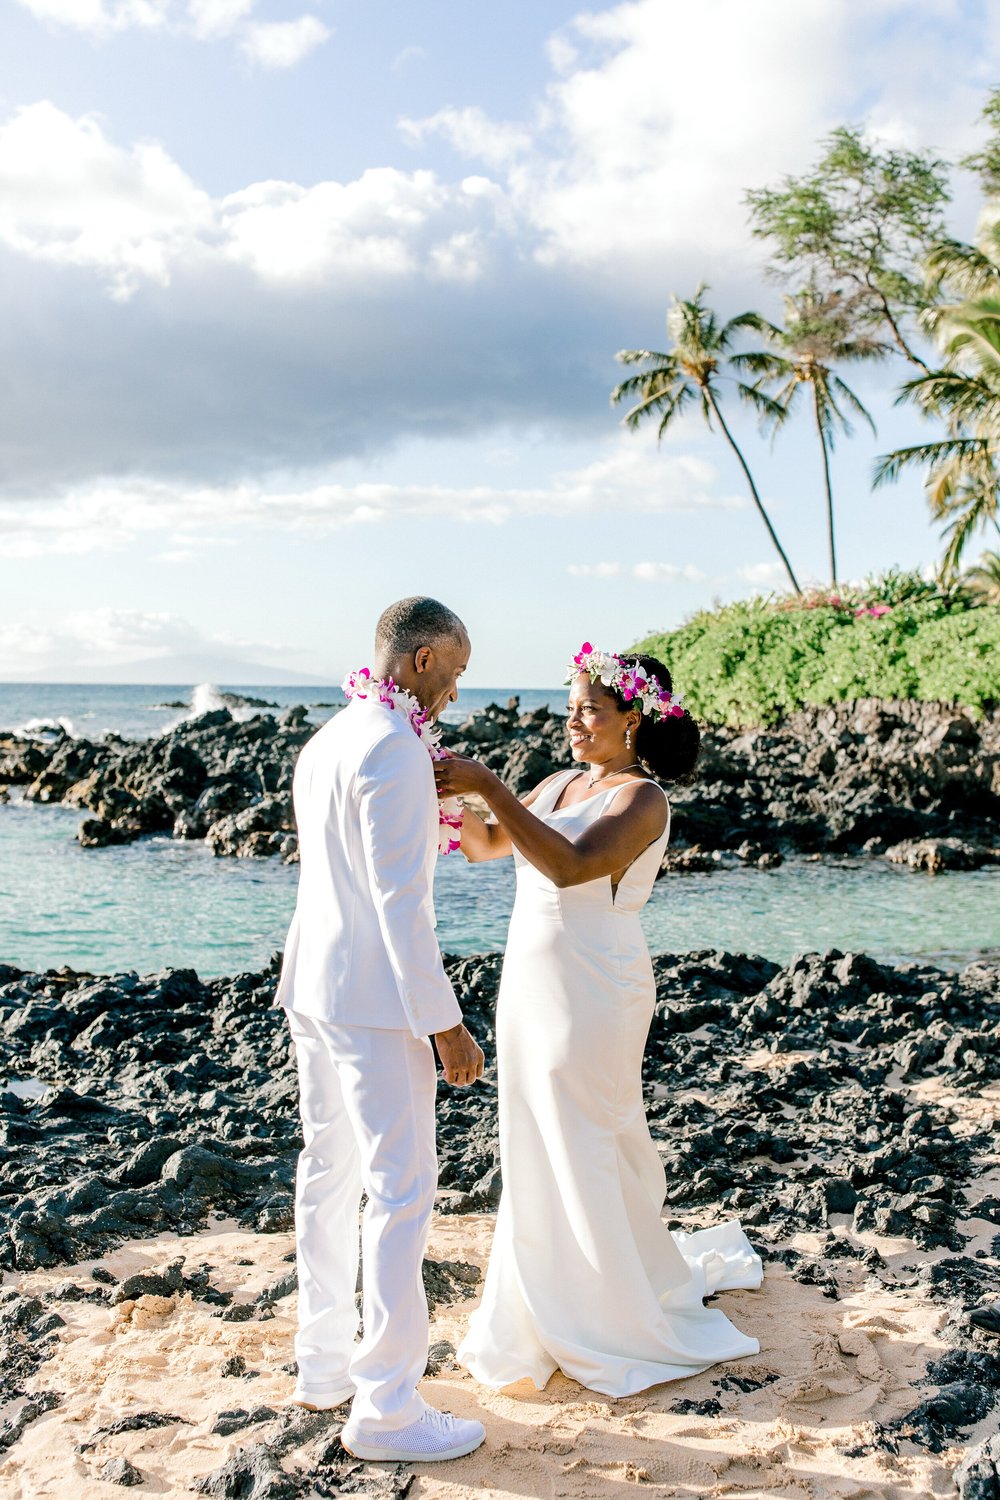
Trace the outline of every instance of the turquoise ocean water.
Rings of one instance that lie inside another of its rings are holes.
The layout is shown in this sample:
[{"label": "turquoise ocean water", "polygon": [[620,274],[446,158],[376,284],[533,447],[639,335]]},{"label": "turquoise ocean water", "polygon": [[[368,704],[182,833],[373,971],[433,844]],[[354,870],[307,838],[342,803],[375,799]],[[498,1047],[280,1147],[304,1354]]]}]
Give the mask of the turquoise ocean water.
[{"label": "turquoise ocean water", "polygon": [[[72,809],[23,804],[16,798],[0,808],[0,960],[25,968],[72,967],[100,972],[190,965],[205,977],[257,968],[281,945],[294,902],[298,868],[271,861],[216,860],[204,845],[156,837],[122,848],[83,850],[73,840],[80,814]],[[658,883],[642,919],[653,952],[714,948],[758,952],[783,962],[800,951],[836,947],[887,959],[920,958],[956,967],[982,954],[1000,955],[1000,870],[927,877],[874,861],[811,862],[793,859],[773,872],[739,869],[666,878]],[[50,719],[92,737],[108,729],[137,738],[157,732],[186,712],[219,702],[218,688],[42,687],[0,685],[0,730]],[[458,854],[439,861],[436,884],[439,938],[446,952],[465,953],[502,949],[513,896],[513,873],[509,860],[471,867]],[[317,724],[341,698],[338,690],[252,687],[239,691],[276,702],[311,704]],[[506,702],[514,689],[469,690],[451,713],[457,717],[490,701]],[[522,707],[562,703],[562,692],[520,691]]]}]

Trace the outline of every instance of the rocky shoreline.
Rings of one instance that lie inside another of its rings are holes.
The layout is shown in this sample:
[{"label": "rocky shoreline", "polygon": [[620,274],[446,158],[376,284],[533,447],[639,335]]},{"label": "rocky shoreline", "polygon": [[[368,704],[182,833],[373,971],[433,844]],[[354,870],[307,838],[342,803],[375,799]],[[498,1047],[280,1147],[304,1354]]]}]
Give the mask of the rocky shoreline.
[{"label": "rocky shoreline", "polygon": [[[977,962],[957,976],[919,965],[883,966],[862,955],[806,955],[784,968],[759,957],[705,952],[656,958],[658,1002],[646,1057],[647,1110],[668,1171],[667,1210],[683,1228],[738,1215],[766,1260],[833,1301],[858,1280],[904,1297],[913,1286],[940,1309],[944,1352],[921,1377],[908,1412],[869,1441],[888,1450],[909,1444],[935,1454],[960,1444],[1000,1398],[1000,1184],[994,1115],[1000,1107],[1000,967]],[[153,975],[30,974],[0,965],[0,1265],[10,1276],[99,1257],[127,1239],[201,1230],[219,1213],[260,1234],[288,1233],[297,1138],[295,1071],[281,1014],[270,1007],[277,971],[203,982],[189,969]],[[233,1302],[207,1268],[179,1262],[132,1284],[91,1278],[60,1286],[47,1300],[0,1290],[0,1403],[14,1414],[0,1432],[0,1453],[61,1398],[57,1388],[26,1395],[58,1341],[64,1303],[84,1299],[114,1307],[142,1296],[205,1301],[222,1320],[261,1320],[295,1285],[291,1267],[250,1301]],[[440,1090],[441,1212],[460,1215],[495,1208],[501,1185],[496,1151],[494,1011],[500,956],[447,960],[469,1021],[487,1051],[488,1077],[476,1091]],[[961,1494],[979,1500],[996,1495],[996,1460],[984,1451],[972,1463]],[[427,1271],[442,1298],[460,1296],[463,1271],[444,1263]],[[890,1241],[912,1247],[902,1274],[878,1249]]]},{"label": "rocky shoreline", "polygon": [[[861,700],[798,712],[776,727],[750,730],[708,729],[694,783],[673,789],[673,836],[663,872],[712,869],[734,861],[768,869],[788,854],[884,856],[915,870],[969,869],[1000,862],[1000,710],[976,720],[953,705],[902,701]],[[298,859],[290,790],[295,757],[313,730],[304,707],[238,719],[226,707],[186,720],[159,737],[144,741],[74,739],[63,733],[32,739],[0,733],[0,801],[17,789],[29,802],[61,802],[85,811],[78,837],[84,846],[99,847],[166,832],[180,839],[206,839],[216,855]],[[506,707],[492,705],[445,731],[451,749],[481,758],[519,794],[567,763],[564,720],[545,708],[522,714],[515,698]]]}]

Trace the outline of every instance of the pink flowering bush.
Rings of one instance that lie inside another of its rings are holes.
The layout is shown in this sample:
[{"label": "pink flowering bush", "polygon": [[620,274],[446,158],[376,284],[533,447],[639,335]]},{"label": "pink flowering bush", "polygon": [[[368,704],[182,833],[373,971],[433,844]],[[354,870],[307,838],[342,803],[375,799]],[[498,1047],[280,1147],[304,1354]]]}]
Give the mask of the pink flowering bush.
[{"label": "pink flowering bush", "polygon": [[773,723],[802,706],[866,698],[954,701],[976,710],[1000,703],[1000,606],[975,603],[973,597],[959,589],[945,589],[916,575],[895,571],[854,587],[818,590],[803,597],[753,598],[699,613],[674,632],[650,635],[633,648],[663,659],[685,688],[687,706],[695,716],[709,722],[742,725]]}]

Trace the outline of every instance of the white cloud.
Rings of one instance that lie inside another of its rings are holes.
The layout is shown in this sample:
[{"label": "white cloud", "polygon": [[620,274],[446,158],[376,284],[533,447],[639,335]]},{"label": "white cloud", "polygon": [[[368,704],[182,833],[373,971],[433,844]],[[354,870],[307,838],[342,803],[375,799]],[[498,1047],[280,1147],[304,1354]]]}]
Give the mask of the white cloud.
[{"label": "white cloud", "polygon": [[[552,44],[552,84],[523,122],[494,121],[480,109],[444,109],[412,124],[413,141],[429,150],[442,135],[485,158],[481,173],[375,166],[346,181],[244,181],[218,198],[160,144],[124,139],[96,116],[75,118],[45,101],[0,118],[0,321],[8,365],[19,372],[0,405],[0,442],[10,455],[3,488],[40,508],[57,492],[84,507],[101,475],[171,476],[167,489],[251,477],[262,494],[275,471],[327,475],[338,457],[375,454],[414,437],[491,440],[531,429],[559,443],[609,431],[613,348],[654,340],[671,286],[685,292],[705,272],[721,313],[736,312],[756,271],[743,217],[742,190],[811,160],[820,131],[892,96],[883,116],[918,143],[935,139],[912,98],[941,54],[925,29],[948,0],[883,0],[848,23],[835,0],[795,7],[782,0],[710,0],[694,9],[638,0],[579,16]],[[575,487],[638,511],[727,501],[683,451],[715,453],[735,492],[739,475],[682,421],[657,460],[640,458],[641,444],[564,486],[558,503],[570,506]],[[172,0],[167,28],[243,31],[248,0]],[[932,109],[950,122],[965,99],[964,63],[981,43],[966,25],[955,45],[956,67],[937,75]],[[516,514],[519,504],[485,466],[495,479],[476,499],[490,513]],[[914,53],[909,89],[886,63],[904,32]],[[712,31],[725,37],[706,97],[701,42]],[[81,0],[81,14],[131,15],[110,0]],[[66,548],[87,545],[83,514],[68,517]],[[1000,23],[975,63],[982,73],[998,54]],[[95,293],[95,283],[133,305],[109,308]],[[329,503],[337,515],[368,504],[349,496]],[[879,30],[889,15],[898,27],[890,48]],[[111,513],[104,519],[114,544],[121,530]],[[462,501],[437,497],[450,515]],[[306,120],[317,102],[302,95]]]},{"label": "white cloud", "polygon": [[66,617],[66,627],[79,640],[103,657],[123,651],[133,654],[165,652],[189,647],[202,639],[201,632],[181,617],[168,612],[153,612],[106,607],[89,611],[77,612]]},{"label": "white cloud", "polygon": [[571,576],[604,578],[613,577],[633,578],[644,582],[675,582],[679,581],[700,582],[705,581],[707,575],[694,564],[677,564],[654,561],[647,561],[631,564],[609,562],[570,564],[566,570]]},{"label": "white cloud", "polygon": [[780,563],[764,562],[740,566],[733,572],[723,572],[708,574],[692,563],[679,564],[659,561],[643,561],[636,563],[603,561],[595,563],[575,563],[568,565],[566,571],[572,577],[601,579],[618,578],[660,583],[708,583],[717,587],[750,583],[756,591],[768,592],[787,589],[787,575]]},{"label": "white cloud", "polygon": [[618,577],[629,571],[622,563],[608,561],[594,564],[569,564],[566,571],[573,577],[595,577],[599,578]]},{"label": "white cloud", "polygon": [[483,235],[476,232],[461,232],[454,234],[448,239],[432,247],[429,254],[430,265],[443,280],[472,282],[479,279],[483,273],[486,257]]},{"label": "white cloud", "polygon": [[[520,221],[523,241],[545,265],[573,266],[603,276],[668,275],[673,267],[734,266],[751,247],[743,198],[746,188],[804,164],[816,138],[841,118],[845,66],[858,49],[857,23],[833,0],[792,8],[786,0],[760,0],[753,6],[718,0],[687,8],[657,0],[629,0],[604,9],[583,11],[549,41],[548,56],[556,76],[526,123],[493,121],[480,107],[447,107],[422,119],[402,119],[399,128],[413,146],[440,135],[460,153],[507,172],[504,187]],[[703,64],[706,36],[726,36],[726,46],[713,48],[709,102]]]},{"label": "white cloud", "polygon": [[109,143],[96,119],[87,116],[74,120],[47,101],[19,109],[0,129],[0,240],[25,256],[64,265],[88,266],[105,273],[115,294],[126,295],[141,279],[165,284],[174,259],[210,226],[210,200],[157,144],[141,142],[127,150]]},{"label": "white cloud", "polygon": [[409,44],[401,49],[392,60],[391,67],[395,72],[410,64],[422,61],[427,55],[425,47],[414,44]]},{"label": "white cloud", "polygon": [[[940,72],[941,44],[953,40],[955,21],[952,0],[919,0],[916,8],[887,0],[860,13],[832,0],[794,6],[787,0],[709,0],[687,7],[658,0],[629,0],[582,11],[548,41],[548,56],[555,76],[525,122],[495,121],[479,107],[445,108],[424,118],[399,122],[411,145],[441,135],[458,151],[505,173],[503,187],[520,227],[521,246],[546,266],[571,268],[600,280],[637,276],[682,294],[697,281],[755,277],[763,249],[749,235],[745,190],[803,169],[815,158],[818,141],[836,125],[866,114],[875,132],[894,144],[960,152],[968,149],[986,80],[981,57]],[[706,77],[708,38],[712,38],[709,84]]]},{"label": "white cloud", "polygon": [[152,663],[168,658],[215,657],[221,660],[245,656],[258,661],[277,656],[280,660],[288,657],[288,648],[274,642],[264,642],[228,633],[207,632],[177,613],[104,607],[57,614],[49,612],[32,614],[14,624],[0,622],[0,678],[29,680],[54,671],[95,672],[140,661]]},{"label": "white cloud", "polygon": [[107,3],[103,0],[18,0],[37,20],[100,35],[135,27],[154,29],[164,24],[172,0],[119,0],[115,3]]},{"label": "white cloud", "polygon": [[[789,171],[837,117],[846,65],[859,49],[856,20],[833,0],[814,0],[807,6],[790,6],[786,0],[759,0],[751,6],[716,0],[689,7],[639,0],[579,15],[565,32],[556,62],[563,76],[549,87],[548,124],[560,147],[547,161],[533,162],[516,184],[519,205],[543,235],[539,253],[547,262],[573,264],[620,275],[624,267],[662,275],[694,252],[703,266],[715,260],[730,266],[748,247],[743,196],[746,187]],[[725,46],[712,46],[710,96],[706,94],[706,37],[725,37]],[[581,51],[577,60],[565,48],[570,36]]]},{"label": "white cloud", "polygon": [[332,35],[331,30],[314,15],[304,15],[293,21],[285,22],[256,23],[247,27],[240,39],[240,48],[251,62],[266,69],[284,69],[294,67]]},{"label": "white cloud", "polygon": [[307,188],[291,182],[264,181],[214,201],[154,141],[123,148],[112,142],[94,117],[73,118],[45,100],[18,110],[0,129],[0,241],[28,259],[92,268],[104,275],[114,296],[127,298],[145,281],[166,285],[178,268],[245,266],[262,279],[309,283],[354,276],[373,278],[426,274],[435,279],[467,281],[479,275],[487,259],[489,235],[497,222],[496,196],[482,177],[447,186],[431,171],[373,167],[351,182],[324,181]]},{"label": "white cloud", "polygon": [[19,0],[20,4],[39,20],[82,30],[97,31],[110,29],[111,18],[102,0]]},{"label": "white cloud", "polygon": [[748,504],[741,495],[716,492],[717,471],[711,463],[696,455],[659,449],[648,434],[638,435],[622,433],[610,452],[576,471],[572,477],[574,486],[593,497],[596,508],[621,508],[648,513],[664,510],[679,511],[704,509],[741,510]]},{"label": "white cloud", "polygon": [[193,34],[199,39],[212,40],[229,35],[254,8],[256,0],[188,0],[188,10]]},{"label": "white cloud", "polygon": [[[372,167],[350,182],[257,181],[213,202],[159,145],[118,146],[91,117],[73,121],[49,102],[20,111],[0,132],[10,143],[6,183],[0,176],[0,235],[23,255],[102,270],[117,295],[207,263],[249,268],[259,277],[311,284],[370,272],[374,278],[426,276],[462,284],[486,278],[500,299],[505,271],[576,275],[593,289],[649,287],[686,293],[703,276],[724,287],[755,281],[762,250],[749,236],[744,196],[747,187],[777,179],[814,159],[818,137],[867,103],[895,139],[918,145],[935,141],[936,121],[956,113],[939,83],[931,116],[920,86],[937,54],[915,42],[908,89],[893,75],[886,83],[878,28],[904,15],[898,0],[887,0],[860,23],[835,0],[791,8],[786,0],[760,0],[752,7],[724,0],[685,9],[653,0],[633,0],[578,16],[549,47],[557,75],[524,122],[497,121],[475,105],[399,121],[405,138],[416,150],[441,137],[486,170],[450,181],[425,168]],[[251,0],[185,0],[184,25],[206,37],[230,30],[260,67],[291,67],[331,33],[313,14],[282,22],[245,20]],[[703,70],[692,63],[711,33],[725,34],[728,44],[712,59],[712,105],[706,104]],[[81,0],[81,15],[126,18],[132,8],[109,9],[109,0]],[[961,118],[975,115],[966,87],[949,77]],[[167,0],[129,0],[150,15],[166,15]],[[937,17],[935,0],[918,6],[928,25]],[[30,0],[64,9],[69,0]]]},{"label": "white cloud", "polygon": [[252,63],[265,69],[288,69],[296,66],[333,34],[318,17],[307,13],[292,21],[247,23],[247,18],[256,6],[258,0],[16,0],[40,22],[104,38],[130,29],[159,30],[198,41],[212,42],[235,35],[244,54]]},{"label": "white cloud", "polygon": [[703,581],[706,576],[702,570],[692,564],[680,565],[662,562],[645,561],[634,565],[632,569],[633,576],[643,581],[655,582],[684,580],[694,582]]},{"label": "white cloud", "polygon": [[475,244],[466,240],[464,256],[455,246],[452,224],[463,195],[445,188],[431,172],[404,173],[392,168],[373,168],[351,183],[324,182],[308,189],[284,182],[260,183],[224,199],[218,212],[224,255],[249,267],[260,277],[288,281],[319,282],[332,276],[401,277],[429,268],[448,276],[450,255],[456,264],[466,264]]},{"label": "white cloud", "polygon": [[769,562],[741,566],[737,571],[737,577],[742,580],[762,589],[785,588],[788,582],[787,572],[779,561]]},{"label": "white cloud", "polygon": [[440,135],[460,154],[481,160],[492,166],[502,166],[523,155],[532,147],[532,136],[525,127],[495,122],[479,107],[460,108],[448,107],[420,120],[402,118],[399,123],[402,135],[413,147],[421,146],[429,136]]},{"label": "white cloud", "polygon": [[[645,449],[639,441],[623,438],[611,455],[578,468],[555,473],[547,485],[515,487],[320,481],[298,486],[277,483],[222,486],[189,486],[149,480],[97,484],[76,488],[55,502],[0,505],[0,555],[12,558],[119,550],[149,533],[165,533],[164,556],[218,542],[216,533],[252,527],[300,531],[325,530],[414,516],[497,526],[520,516],[617,514],[652,515],[668,512],[746,508],[743,499],[715,493],[716,470],[702,460],[683,455],[669,456]],[[639,563],[632,574],[641,580],[674,577],[671,563]],[[698,571],[686,566],[675,576],[694,577]]]},{"label": "white cloud", "polygon": [[565,30],[554,34],[547,42],[546,51],[549,61],[555,73],[564,76],[574,70],[579,61],[579,51]]}]

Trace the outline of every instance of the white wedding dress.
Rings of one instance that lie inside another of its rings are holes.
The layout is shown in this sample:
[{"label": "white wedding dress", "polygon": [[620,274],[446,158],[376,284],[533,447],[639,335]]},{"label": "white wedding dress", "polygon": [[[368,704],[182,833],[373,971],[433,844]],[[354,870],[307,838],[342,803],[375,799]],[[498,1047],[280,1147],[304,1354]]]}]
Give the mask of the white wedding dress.
[{"label": "white wedding dress", "polygon": [[[661,1218],[666,1176],[646,1123],[640,1069],[655,998],[654,975],[638,917],[655,880],[670,831],[665,833],[630,865],[613,896],[609,877],[560,890],[515,851],[517,886],[497,1006],[500,1141],[503,1188],[481,1306],[474,1313],[457,1357],[479,1381],[497,1387],[528,1377],[541,1389],[557,1368],[588,1388],[617,1398],[703,1370],[714,1363],[760,1352],[757,1341],[741,1333],[718,1308],[705,1308],[703,1298],[724,1289],[758,1287],[762,1264],[735,1220],[688,1235],[668,1231]],[[534,803],[533,812],[573,840],[600,816],[622,784],[566,808],[554,808],[576,771],[557,776]]]}]

